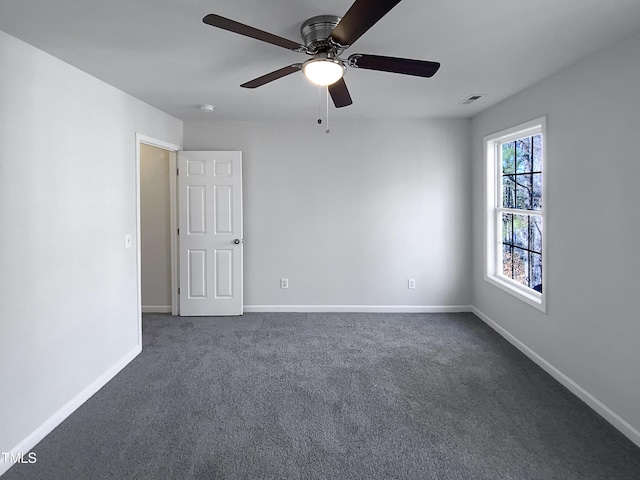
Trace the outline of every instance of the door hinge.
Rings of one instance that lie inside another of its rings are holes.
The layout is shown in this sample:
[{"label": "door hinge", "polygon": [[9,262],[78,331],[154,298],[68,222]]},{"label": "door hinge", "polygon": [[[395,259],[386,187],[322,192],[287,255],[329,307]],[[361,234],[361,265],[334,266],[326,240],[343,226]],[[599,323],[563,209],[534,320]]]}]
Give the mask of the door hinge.
[{"label": "door hinge", "polygon": [[180,295],[180,287],[178,287],[178,295]]},{"label": "door hinge", "polygon": [[176,175],[179,176],[179,169],[176,170]]},{"label": "door hinge", "polygon": [[178,227],[177,231],[177,235],[180,235],[180,230]]}]

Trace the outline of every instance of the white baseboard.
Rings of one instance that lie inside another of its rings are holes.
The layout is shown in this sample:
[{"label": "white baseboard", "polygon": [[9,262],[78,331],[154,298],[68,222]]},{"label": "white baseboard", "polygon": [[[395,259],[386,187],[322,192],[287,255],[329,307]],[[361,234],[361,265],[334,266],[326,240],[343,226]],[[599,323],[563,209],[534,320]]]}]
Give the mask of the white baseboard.
[{"label": "white baseboard", "polygon": [[[33,432],[7,453],[14,455],[21,454],[26,454],[32,450],[40,441],[50,433],[85,402],[112,379],[118,373],[136,357],[142,350],[140,345],[138,345],[87,387],[56,412]],[[10,469],[13,464],[4,461],[0,458],[0,476]]]},{"label": "white baseboard", "polygon": [[170,305],[142,305],[142,312],[145,313],[171,313],[172,311],[172,306]]},{"label": "white baseboard", "polygon": [[346,313],[350,312],[375,313],[447,313],[468,312],[472,312],[472,306],[468,305],[440,306],[404,305],[244,305],[243,312],[285,312],[308,313]]},{"label": "white baseboard", "polygon": [[579,398],[638,446],[640,447],[640,432],[591,394],[518,339],[482,312],[475,307],[472,307],[472,312],[523,353]]}]

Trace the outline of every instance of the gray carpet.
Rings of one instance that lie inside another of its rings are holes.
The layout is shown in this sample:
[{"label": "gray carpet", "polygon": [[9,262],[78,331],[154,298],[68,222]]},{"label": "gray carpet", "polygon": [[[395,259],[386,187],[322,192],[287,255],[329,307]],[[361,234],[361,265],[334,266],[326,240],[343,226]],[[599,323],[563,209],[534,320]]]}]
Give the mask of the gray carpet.
[{"label": "gray carpet", "polygon": [[141,355],[33,449],[38,463],[15,465],[2,480],[191,479],[522,479],[640,480],[640,450],[591,410],[472,314],[249,314],[236,318],[181,318],[149,314],[144,316],[144,347]]}]

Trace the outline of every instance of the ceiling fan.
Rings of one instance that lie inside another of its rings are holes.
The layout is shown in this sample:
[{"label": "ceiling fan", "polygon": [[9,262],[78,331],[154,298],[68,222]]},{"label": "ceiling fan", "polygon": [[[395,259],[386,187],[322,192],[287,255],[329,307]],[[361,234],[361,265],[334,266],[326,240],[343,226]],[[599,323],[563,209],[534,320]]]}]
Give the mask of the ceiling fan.
[{"label": "ceiling fan", "polygon": [[341,108],[352,104],[352,100],[343,77],[347,67],[382,71],[424,77],[432,77],[441,66],[437,62],[355,53],[344,59],[339,56],[392,9],[401,0],[356,0],[342,18],[336,16],[326,15],[314,16],[301,24],[301,34],[304,45],[215,14],[209,14],[202,19],[204,23],[284,48],[313,56],[303,63],[295,63],[264,75],[241,85],[245,88],[256,88],[301,70],[311,82],[322,86],[326,85],[336,107]]}]

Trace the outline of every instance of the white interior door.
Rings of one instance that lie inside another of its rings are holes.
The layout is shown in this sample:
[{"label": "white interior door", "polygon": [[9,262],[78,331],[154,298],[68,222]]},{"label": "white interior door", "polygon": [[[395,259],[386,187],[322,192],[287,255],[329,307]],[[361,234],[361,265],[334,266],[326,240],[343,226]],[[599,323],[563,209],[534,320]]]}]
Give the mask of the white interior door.
[{"label": "white interior door", "polygon": [[180,151],[178,157],[179,290],[180,316],[241,315],[243,309],[242,286],[242,262],[243,258],[242,227],[242,152],[230,151]]}]

